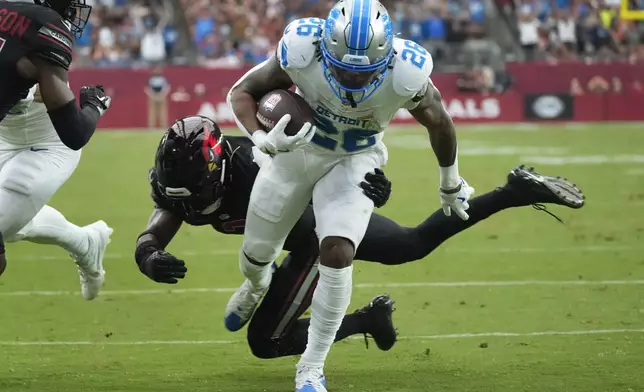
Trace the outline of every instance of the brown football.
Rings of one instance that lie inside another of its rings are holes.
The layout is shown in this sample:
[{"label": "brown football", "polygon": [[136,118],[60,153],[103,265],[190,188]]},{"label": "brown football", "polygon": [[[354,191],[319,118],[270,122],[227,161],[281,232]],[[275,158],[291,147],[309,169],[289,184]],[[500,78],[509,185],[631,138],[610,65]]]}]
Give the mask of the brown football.
[{"label": "brown football", "polygon": [[273,90],[260,99],[258,104],[257,119],[264,128],[265,132],[270,132],[275,125],[284,115],[291,114],[291,119],[285,130],[286,135],[292,136],[299,132],[303,125],[307,122],[313,123],[314,115],[314,111],[303,98],[295,93],[288,90]]}]

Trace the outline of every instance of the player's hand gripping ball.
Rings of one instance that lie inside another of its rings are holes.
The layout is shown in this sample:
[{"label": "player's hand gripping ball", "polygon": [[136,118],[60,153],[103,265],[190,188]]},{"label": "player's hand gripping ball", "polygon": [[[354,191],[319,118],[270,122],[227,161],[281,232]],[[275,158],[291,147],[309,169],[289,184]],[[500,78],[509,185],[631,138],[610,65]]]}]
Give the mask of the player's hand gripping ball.
[{"label": "player's hand gripping ball", "polygon": [[252,140],[261,151],[273,155],[282,152],[292,151],[300,146],[308,143],[313,139],[316,129],[313,123],[313,111],[301,96],[286,90],[275,90],[270,92],[260,100],[257,114],[257,118],[264,129],[255,131],[252,136]]},{"label": "player's hand gripping ball", "polygon": [[264,128],[266,132],[272,131],[277,124],[283,119],[285,115],[290,115],[290,120],[284,129],[284,134],[288,136],[295,136],[304,126],[307,123],[313,124],[314,120],[314,112],[303,97],[288,90],[275,90],[268,93],[260,99],[258,106],[257,119]]}]

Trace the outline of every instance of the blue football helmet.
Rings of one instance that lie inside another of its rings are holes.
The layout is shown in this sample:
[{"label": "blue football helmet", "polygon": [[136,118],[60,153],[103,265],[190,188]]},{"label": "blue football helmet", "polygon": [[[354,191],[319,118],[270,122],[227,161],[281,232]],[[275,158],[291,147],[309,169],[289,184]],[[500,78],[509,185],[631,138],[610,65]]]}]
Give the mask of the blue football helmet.
[{"label": "blue football helmet", "polygon": [[387,10],[378,0],[341,0],[332,9],[327,17],[320,43],[320,48],[322,56],[322,64],[326,79],[334,93],[345,103],[355,105],[364,101],[371,97],[382,84],[387,73],[394,54],[393,45],[393,26]]}]

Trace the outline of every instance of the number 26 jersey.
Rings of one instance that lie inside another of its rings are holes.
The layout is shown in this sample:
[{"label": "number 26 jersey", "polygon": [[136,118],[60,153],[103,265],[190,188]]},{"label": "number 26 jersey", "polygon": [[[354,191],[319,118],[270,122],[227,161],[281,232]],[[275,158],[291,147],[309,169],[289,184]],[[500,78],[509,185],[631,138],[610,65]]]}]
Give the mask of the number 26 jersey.
[{"label": "number 26 jersey", "polygon": [[293,21],[285,30],[284,34],[277,47],[277,58],[282,68],[286,72],[297,87],[297,93],[303,97],[315,112],[315,125],[318,129],[312,143],[316,147],[330,153],[339,154],[349,154],[362,152],[367,150],[383,139],[383,133],[399,109],[414,109],[426,93],[431,83],[430,77],[433,67],[432,57],[424,48],[412,41],[395,38],[393,44],[395,54],[389,69],[375,92],[366,100],[353,107],[342,102],[330,87],[325,75],[318,44],[324,24],[324,20],[315,18],[306,18]]}]

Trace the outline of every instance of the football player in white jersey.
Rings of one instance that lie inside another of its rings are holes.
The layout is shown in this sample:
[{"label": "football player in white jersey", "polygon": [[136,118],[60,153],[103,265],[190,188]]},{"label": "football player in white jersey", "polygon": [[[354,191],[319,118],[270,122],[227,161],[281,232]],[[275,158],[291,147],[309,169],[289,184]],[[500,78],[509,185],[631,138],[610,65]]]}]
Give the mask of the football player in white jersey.
[{"label": "football player in white jersey", "polygon": [[[29,94],[12,108],[0,124],[0,230],[6,242],[14,242],[24,240],[36,243],[57,245],[69,252],[76,264],[80,278],[82,296],[89,301],[97,296],[103,284],[105,275],[102,265],[102,259],[112,231],[102,220],[81,228],[67,221],[61,213],[46,204],[53,195],[70,177],[79,163],[81,151],[72,150],[62,143],[49,117],[45,104],[43,103],[37,85],[29,90]],[[88,103],[98,86],[82,87],[80,99],[81,105]]]},{"label": "football player in white jersey", "polygon": [[[225,324],[229,330],[238,330],[246,324],[271,281],[270,265],[278,257],[287,235],[312,198],[320,247],[319,281],[312,298],[311,317],[307,347],[297,366],[296,392],[326,392],[323,370],[325,359],[350,301],[352,285],[352,258],[363,237],[373,209],[373,202],[362,194],[359,184],[366,173],[387,164],[387,151],[381,140],[385,129],[400,108],[405,108],[428,130],[431,144],[439,163],[440,181],[439,193],[444,212],[449,216],[452,212],[467,220],[468,199],[474,190],[459,176],[456,137],[452,121],[442,104],[440,95],[429,78],[433,67],[431,55],[416,43],[394,37],[392,23],[386,9],[378,0],[341,0],[333,7],[326,20],[311,18],[296,20],[287,27],[273,57],[249,71],[230,91],[229,100],[239,127],[247,132],[260,150],[275,155],[270,164],[261,167],[251,195],[243,245],[240,251],[240,268],[247,279],[232,297],[226,307]],[[287,89],[294,86],[316,112],[315,125],[306,124],[296,136],[284,136],[284,129],[290,118],[287,114],[267,135],[256,118],[257,102],[262,96],[275,89]]]}]

